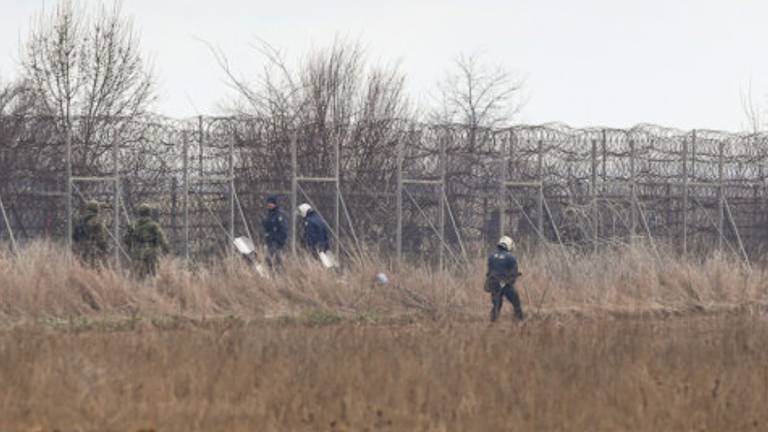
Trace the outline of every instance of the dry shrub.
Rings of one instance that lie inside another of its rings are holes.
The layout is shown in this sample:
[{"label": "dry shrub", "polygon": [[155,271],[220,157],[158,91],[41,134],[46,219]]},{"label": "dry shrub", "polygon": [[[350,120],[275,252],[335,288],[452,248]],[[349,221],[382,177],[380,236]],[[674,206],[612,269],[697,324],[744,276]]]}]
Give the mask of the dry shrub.
[{"label": "dry shrub", "polygon": [[[284,271],[268,279],[262,278],[240,257],[232,257],[205,267],[189,266],[180,259],[166,259],[156,277],[138,281],[125,273],[110,268],[90,269],[69,258],[51,243],[39,242],[26,246],[19,256],[0,255],[0,318],[6,321],[81,316],[174,316],[196,319],[212,317],[235,316],[247,320],[300,315],[309,311],[324,311],[342,316],[399,317],[406,315],[421,315],[437,318],[456,316],[480,317],[486,315],[488,299],[482,288],[485,260],[480,256],[466,265],[441,272],[406,264],[398,271],[392,271],[372,256],[353,260],[341,275],[326,271],[315,262],[305,257],[289,260]],[[681,258],[667,251],[657,252],[643,245],[613,248],[586,255],[555,247],[546,248],[518,258],[523,275],[518,284],[525,306],[533,315],[562,314],[677,312],[738,306],[765,302],[766,271],[761,267],[748,268],[732,257],[716,254],[697,260]],[[373,279],[380,270],[390,273],[391,284],[377,285]]]}]

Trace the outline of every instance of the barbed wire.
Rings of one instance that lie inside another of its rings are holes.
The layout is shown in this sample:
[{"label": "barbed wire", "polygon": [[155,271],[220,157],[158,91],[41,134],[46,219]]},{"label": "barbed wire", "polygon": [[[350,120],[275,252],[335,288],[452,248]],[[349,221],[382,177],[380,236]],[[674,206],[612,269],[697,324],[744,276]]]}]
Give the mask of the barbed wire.
[{"label": "barbed wire", "polygon": [[[341,239],[356,230],[368,244],[392,251],[397,183],[398,149],[402,147],[402,171],[404,178],[441,179],[441,167],[445,164],[445,193],[456,216],[446,238],[450,241],[490,240],[503,225],[522,238],[532,235],[531,223],[543,224],[540,236],[554,242],[561,232],[564,243],[591,244],[644,234],[675,243],[686,234],[691,247],[710,247],[724,237],[731,243],[738,234],[751,254],[762,250],[766,234],[765,190],[768,135],[704,130],[683,130],[641,123],[629,129],[573,128],[565,124],[519,125],[501,129],[415,123],[404,119],[384,119],[364,124],[323,124],[286,125],[272,120],[240,116],[176,119],[152,116],[133,119],[103,119],[100,130],[85,140],[80,119],[73,119],[71,126],[74,177],[118,177],[126,215],[143,201],[160,204],[160,217],[179,253],[188,247],[198,254],[226,248],[225,241],[215,231],[221,220],[236,230],[259,225],[262,197],[270,192],[289,196],[292,181],[291,140],[296,139],[298,171],[302,176],[333,176],[335,145],[341,146],[340,189],[355,225],[337,226]],[[0,190],[14,228],[21,238],[62,235],[65,170],[65,136],[57,119],[41,117],[1,117],[0,122]],[[425,218],[436,218],[441,204],[431,186],[407,186],[418,208],[408,201],[402,207],[406,242],[416,254],[438,246]],[[302,185],[325,214],[332,214],[335,190],[326,184]],[[83,195],[108,203],[115,189],[108,182],[80,184]],[[228,190],[231,180],[246,218],[232,221]],[[721,216],[724,198],[733,217]],[[542,192],[526,183],[541,183]],[[186,244],[185,229],[194,245]],[[548,212],[537,201],[546,200]]]}]

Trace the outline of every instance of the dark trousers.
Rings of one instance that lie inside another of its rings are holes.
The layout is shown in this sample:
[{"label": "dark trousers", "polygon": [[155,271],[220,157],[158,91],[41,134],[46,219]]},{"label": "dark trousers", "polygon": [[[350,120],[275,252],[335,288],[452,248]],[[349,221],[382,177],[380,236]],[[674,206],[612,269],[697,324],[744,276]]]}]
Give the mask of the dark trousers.
[{"label": "dark trousers", "polygon": [[282,269],[283,265],[282,258],[282,246],[274,244],[267,244],[267,255],[266,260],[268,265],[270,269],[274,270],[278,270]]},{"label": "dark trousers", "polygon": [[486,290],[490,293],[492,305],[490,316],[491,321],[496,321],[500,314],[504,298],[511,302],[514,310],[515,317],[519,320],[524,320],[524,315],[520,298],[518,293],[514,286],[514,282],[506,282],[502,284],[498,279],[489,276],[486,281]]}]

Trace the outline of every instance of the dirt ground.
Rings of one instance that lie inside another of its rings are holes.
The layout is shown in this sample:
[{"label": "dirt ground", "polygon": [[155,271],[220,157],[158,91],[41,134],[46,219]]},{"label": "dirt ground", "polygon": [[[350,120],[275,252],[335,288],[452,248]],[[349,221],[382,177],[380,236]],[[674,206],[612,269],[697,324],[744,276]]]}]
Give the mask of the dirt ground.
[{"label": "dirt ground", "polygon": [[279,430],[336,431],[414,430],[433,431],[545,430],[552,431],[764,430],[768,429],[768,321],[763,315],[741,313],[706,316],[619,319],[535,318],[520,325],[506,318],[493,326],[483,321],[431,320],[394,323],[338,322],[275,322],[245,323],[234,319],[204,322],[133,323],[129,326],[81,326],[19,325],[0,332],[0,431],[275,431]]}]

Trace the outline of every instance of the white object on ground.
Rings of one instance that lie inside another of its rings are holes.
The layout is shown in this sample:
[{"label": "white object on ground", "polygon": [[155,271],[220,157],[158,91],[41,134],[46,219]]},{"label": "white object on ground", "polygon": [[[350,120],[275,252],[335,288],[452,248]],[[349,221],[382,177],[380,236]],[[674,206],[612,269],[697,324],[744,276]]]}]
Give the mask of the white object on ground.
[{"label": "white object on ground", "polygon": [[262,264],[258,263],[260,262],[255,262],[254,264],[254,268],[258,275],[262,277],[267,278],[269,277],[269,274]]},{"label": "white object on ground", "polygon": [[329,268],[327,269],[339,267],[338,261],[331,251],[326,252],[319,252],[319,258],[324,267]]},{"label": "white object on ground", "polygon": [[376,282],[378,282],[380,284],[385,285],[389,283],[389,280],[386,274],[382,272],[376,275]]}]

